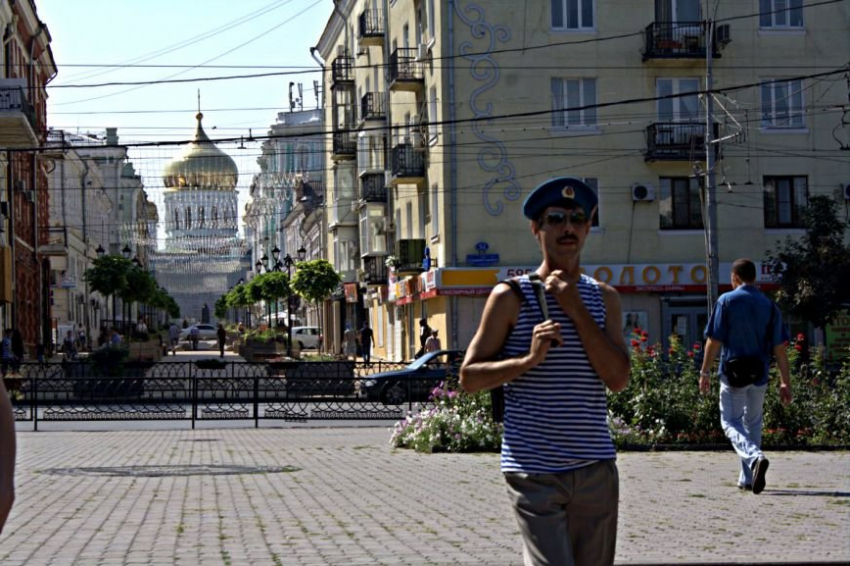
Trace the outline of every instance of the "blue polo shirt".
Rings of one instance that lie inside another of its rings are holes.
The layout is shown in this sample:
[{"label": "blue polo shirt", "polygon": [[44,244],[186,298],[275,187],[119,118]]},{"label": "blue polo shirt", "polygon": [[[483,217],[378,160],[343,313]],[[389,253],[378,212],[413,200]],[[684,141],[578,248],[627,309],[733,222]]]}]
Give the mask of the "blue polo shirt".
[{"label": "blue polo shirt", "polygon": [[[720,370],[719,374],[722,380],[728,381],[724,372],[726,360],[738,357],[761,356],[764,361],[764,375],[755,385],[765,385],[768,380],[768,368],[774,346],[788,341],[788,334],[782,323],[781,313],[774,303],[752,285],[741,285],[736,289],[720,296],[705,329],[704,336],[722,343]],[[771,314],[773,310],[773,326],[768,330]]]}]

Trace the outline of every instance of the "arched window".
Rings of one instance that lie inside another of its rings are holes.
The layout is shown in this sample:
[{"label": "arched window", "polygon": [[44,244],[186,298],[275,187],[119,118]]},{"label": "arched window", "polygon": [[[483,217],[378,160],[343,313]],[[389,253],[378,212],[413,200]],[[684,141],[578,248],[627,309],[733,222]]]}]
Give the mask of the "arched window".
[{"label": "arched window", "polygon": [[179,210],[175,208],[173,211],[173,227],[176,231],[180,229],[180,225]]},{"label": "arched window", "polygon": [[191,208],[187,206],[186,213],[186,229],[188,230],[192,228],[192,219]]},{"label": "arched window", "polygon": [[217,206],[213,205],[212,207],[211,214],[211,219],[212,227],[214,228],[218,228],[218,211]]},{"label": "arched window", "polygon": [[198,211],[198,224],[200,228],[203,228],[205,223],[205,207],[203,206],[199,206]]}]

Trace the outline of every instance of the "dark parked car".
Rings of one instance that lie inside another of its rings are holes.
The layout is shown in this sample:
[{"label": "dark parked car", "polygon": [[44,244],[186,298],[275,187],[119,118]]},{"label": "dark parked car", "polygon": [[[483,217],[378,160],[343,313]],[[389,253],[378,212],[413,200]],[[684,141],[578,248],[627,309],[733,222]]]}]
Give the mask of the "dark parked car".
[{"label": "dark parked car", "polygon": [[428,400],[433,389],[446,379],[449,374],[457,377],[465,352],[461,350],[439,350],[425,354],[404,368],[399,370],[377,373],[366,377],[361,380],[359,394],[361,398],[374,401],[379,401],[388,405],[396,405],[408,402],[420,402]]}]

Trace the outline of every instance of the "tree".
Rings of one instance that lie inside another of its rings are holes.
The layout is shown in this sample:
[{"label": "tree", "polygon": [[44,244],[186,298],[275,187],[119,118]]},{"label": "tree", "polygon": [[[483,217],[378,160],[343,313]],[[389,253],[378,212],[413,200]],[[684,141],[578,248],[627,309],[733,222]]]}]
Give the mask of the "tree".
[{"label": "tree", "polygon": [[[321,318],[320,303],[332,295],[342,281],[340,274],[336,272],[331,263],[324,259],[315,259],[298,263],[297,270],[292,279],[292,287],[298,295],[311,302],[315,303],[318,312]],[[325,327],[320,321],[320,327]]]},{"label": "tree", "polygon": [[803,320],[822,328],[836,317],[841,309],[850,302],[850,246],[844,244],[847,224],[839,218],[837,201],[827,196],[819,195],[809,198],[809,204],[804,213],[805,235],[798,240],[787,239],[778,245],[778,249],[767,253],[769,266],[781,285],[776,299],[782,309]]},{"label": "tree", "polygon": [[121,296],[126,290],[128,284],[127,275],[134,266],[131,261],[120,256],[114,255],[104,255],[93,260],[92,267],[86,270],[84,275],[90,289],[105,296],[117,295]]},{"label": "tree", "polygon": [[217,319],[221,320],[225,320],[227,316],[228,307],[227,300],[229,293],[220,296],[215,302],[214,307],[214,314]]}]

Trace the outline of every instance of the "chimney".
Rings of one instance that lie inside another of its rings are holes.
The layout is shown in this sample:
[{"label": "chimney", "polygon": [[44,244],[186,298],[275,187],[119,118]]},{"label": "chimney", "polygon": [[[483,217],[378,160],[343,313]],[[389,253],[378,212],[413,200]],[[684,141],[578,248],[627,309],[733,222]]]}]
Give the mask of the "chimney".
[{"label": "chimney", "polygon": [[106,145],[111,146],[118,146],[118,141],[117,128],[115,127],[107,127],[106,130]]}]

